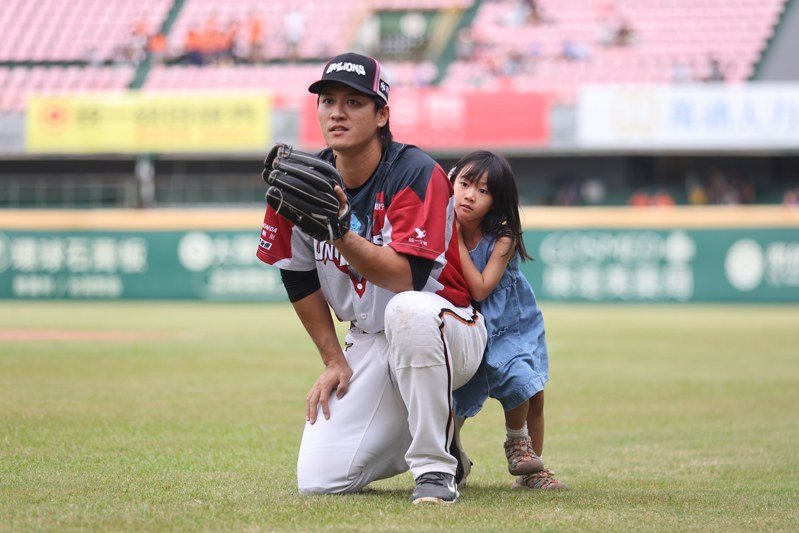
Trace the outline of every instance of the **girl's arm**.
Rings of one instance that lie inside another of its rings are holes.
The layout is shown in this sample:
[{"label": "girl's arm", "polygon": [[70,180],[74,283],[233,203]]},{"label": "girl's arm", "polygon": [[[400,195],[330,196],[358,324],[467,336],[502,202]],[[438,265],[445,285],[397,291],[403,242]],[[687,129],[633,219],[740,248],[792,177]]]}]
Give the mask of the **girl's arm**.
[{"label": "girl's arm", "polygon": [[477,301],[483,301],[496,287],[513,255],[512,251],[513,239],[508,236],[500,237],[496,242],[485,269],[481,273],[475,266],[459,231],[459,246],[461,263],[464,276],[472,296]]}]

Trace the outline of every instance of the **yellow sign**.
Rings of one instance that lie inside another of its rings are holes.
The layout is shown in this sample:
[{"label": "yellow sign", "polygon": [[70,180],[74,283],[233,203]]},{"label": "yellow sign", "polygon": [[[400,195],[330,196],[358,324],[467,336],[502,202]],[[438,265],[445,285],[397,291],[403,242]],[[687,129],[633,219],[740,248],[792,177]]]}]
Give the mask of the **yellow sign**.
[{"label": "yellow sign", "polygon": [[34,97],[29,99],[26,114],[26,146],[28,152],[49,153],[164,153],[187,152],[236,152],[263,151],[271,142],[271,98],[266,94],[206,93],[141,93],[132,92],[120,94],[94,94],[58,97]]}]

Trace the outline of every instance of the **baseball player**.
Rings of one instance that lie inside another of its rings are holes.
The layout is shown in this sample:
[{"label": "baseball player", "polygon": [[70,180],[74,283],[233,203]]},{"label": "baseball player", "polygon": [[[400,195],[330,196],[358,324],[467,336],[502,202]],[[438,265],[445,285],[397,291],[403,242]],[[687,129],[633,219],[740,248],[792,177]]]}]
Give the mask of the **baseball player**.
[{"label": "baseball player", "polygon": [[[328,148],[316,155],[336,168],[345,186],[334,189],[347,219],[332,229],[329,238],[303,231],[304,212],[293,222],[277,213],[287,201],[282,192],[271,189],[272,203],[267,207],[257,257],[281,269],[281,278],[297,315],[317,347],[325,367],[306,397],[306,422],[298,458],[298,486],[301,494],[357,492],[373,480],[390,477],[410,469],[415,481],[412,502],[452,503],[458,499],[454,437],[452,390],[465,384],[478,369],[487,340],[482,316],[471,306],[469,292],[461,271],[451,183],[439,165],[419,148],[394,142],[389,127],[388,87],[377,59],[347,52],[330,60],[308,91],[317,95],[317,117]],[[350,322],[344,349],[339,345],[329,307],[339,320]],[[268,159],[268,168],[292,169],[287,159]],[[284,147],[280,154],[290,154],[290,147]]]}]

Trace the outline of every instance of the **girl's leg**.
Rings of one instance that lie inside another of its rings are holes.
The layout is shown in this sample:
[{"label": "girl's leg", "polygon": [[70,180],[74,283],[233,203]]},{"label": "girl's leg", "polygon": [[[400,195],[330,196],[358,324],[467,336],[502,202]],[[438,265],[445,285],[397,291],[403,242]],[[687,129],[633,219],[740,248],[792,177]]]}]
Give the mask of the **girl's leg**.
[{"label": "girl's leg", "polygon": [[509,472],[514,475],[530,474],[541,470],[545,467],[535,453],[529,436],[526,422],[529,405],[529,400],[516,407],[505,412],[507,438],[504,444],[505,451],[508,462]]},{"label": "girl's leg", "polygon": [[526,416],[528,431],[535,452],[539,457],[543,454],[544,432],[545,425],[544,418],[544,391],[542,390],[530,398]]},{"label": "girl's leg", "polygon": [[[529,399],[529,407],[527,415],[527,425],[530,439],[535,453],[540,457],[543,451],[544,433],[544,392],[540,391]],[[566,490],[569,488],[563,483],[555,478],[552,471],[548,469],[543,470],[528,475],[520,476],[516,479],[512,488],[517,489],[525,488],[537,490]]]},{"label": "girl's leg", "polygon": [[505,412],[506,427],[513,430],[519,430],[523,428],[528,416],[529,401],[526,401],[515,408]]}]

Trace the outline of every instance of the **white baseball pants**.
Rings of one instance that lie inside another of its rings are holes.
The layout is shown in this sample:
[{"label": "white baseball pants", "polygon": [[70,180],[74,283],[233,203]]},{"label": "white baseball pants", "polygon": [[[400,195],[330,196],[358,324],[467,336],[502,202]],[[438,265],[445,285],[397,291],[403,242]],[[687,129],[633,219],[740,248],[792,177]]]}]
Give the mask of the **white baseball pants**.
[{"label": "white baseball pants", "polygon": [[464,385],[476,371],[481,361],[486,342],[486,330],[482,316],[471,308],[459,308],[434,293],[409,291],[397,294],[386,307],[385,333],[369,334],[352,327],[346,338],[346,357],[353,373],[347,393],[340,400],[331,394],[329,420],[320,415],[314,425],[306,423],[298,456],[298,487],[301,494],[357,492],[374,480],[391,477],[410,469],[414,478],[429,471],[455,473],[457,462],[448,452],[453,435],[452,390]]}]

